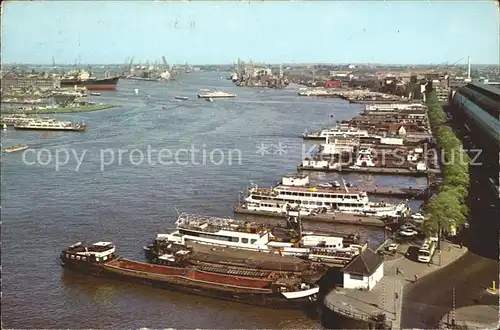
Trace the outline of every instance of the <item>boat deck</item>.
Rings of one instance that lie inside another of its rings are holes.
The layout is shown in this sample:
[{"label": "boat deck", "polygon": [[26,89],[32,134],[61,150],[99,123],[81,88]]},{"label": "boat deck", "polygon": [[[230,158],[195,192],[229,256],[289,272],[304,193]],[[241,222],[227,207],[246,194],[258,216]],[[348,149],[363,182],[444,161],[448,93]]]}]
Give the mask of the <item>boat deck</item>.
[{"label": "boat deck", "polygon": [[[329,213],[320,214],[300,216],[303,221],[334,223],[365,226],[380,227],[385,228],[386,224],[380,217],[352,215],[354,214],[336,213],[335,214]],[[237,214],[255,215],[271,217],[278,218],[285,218],[288,216],[283,213],[279,213],[264,211],[257,211],[249,210],[240,206],[237,206],[234,211]]]},{"label": "boat deck", "polygon": [[255,269],[282,271],[303,271],[308,269],[311,264],[299,258],[291,256],[282,256],[278,253],[265,253],[261,252],[230,248],[217,247],[201,244],[190,243],[189,246],[193,248],[193,252],[188,259],[201,262],[222,264],[230,266],[245,267]]}]

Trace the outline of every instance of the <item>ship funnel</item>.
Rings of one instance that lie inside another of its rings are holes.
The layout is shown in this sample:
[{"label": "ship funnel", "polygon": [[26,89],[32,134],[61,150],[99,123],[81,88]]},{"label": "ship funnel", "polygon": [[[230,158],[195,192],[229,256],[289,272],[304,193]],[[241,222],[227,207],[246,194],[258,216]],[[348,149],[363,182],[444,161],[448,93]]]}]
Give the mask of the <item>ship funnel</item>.
[{"label": "ship funnel", "polygon": [[472,79],[471,78],[471,58],[469,55],[468,60],[468,80]]}]

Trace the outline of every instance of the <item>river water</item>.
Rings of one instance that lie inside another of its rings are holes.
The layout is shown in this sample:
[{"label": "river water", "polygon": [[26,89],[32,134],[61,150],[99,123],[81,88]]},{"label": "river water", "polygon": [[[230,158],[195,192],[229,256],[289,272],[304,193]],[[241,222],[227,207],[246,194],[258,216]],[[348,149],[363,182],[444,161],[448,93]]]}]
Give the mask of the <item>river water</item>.
[{"label": "river water", "polygon": [[[2,146],[26,144],[35,151],[24,153],[3,154],[1,169],[2,269],[2,322],[6,328],[238,328],[320,328],[319,324],[300,311],[279,311],[177,293],[138,285],[88,277],[63,270],[58,259],[60,250],[78,241],[114,241],[121,256],[143,260],[142,247],[158,233],[172,225],[179,210],[217,216],[231,216],[240,191],[244,191],[251,181],[262,186],[271,186],[285,174],[293,173],[308,149],[299,136],[306,130],[319,129],[336,120],[350,119],[363,107],[340,100],[300,98],[293,87],[283,90],[238,88],[215,72],[180,75],[176,82],[166,83],[120,81],[116,92],[104,92],[102,96],[88,97],[98,102],[118,104],[119,108],[87,113],[57,115],[58,119],[85,121],[90,126],[86,133],[59,133],[19,132],[12,129],[2,133]],[[418,187],[425,185],[425,180],[385,176],[346,174],[342,178],[355,183]],[[314,228],[339,231],[358,231],[373,246],[384,238],[382,232],[356,227],[312,224]],[[196,97],[200,90],[213,88],[237,93],[236,99],[207,102]],[[341,180],[337,174],[311,173],[311,182]],[[174,101],[173,96],[188,96],[188,101]]]}]

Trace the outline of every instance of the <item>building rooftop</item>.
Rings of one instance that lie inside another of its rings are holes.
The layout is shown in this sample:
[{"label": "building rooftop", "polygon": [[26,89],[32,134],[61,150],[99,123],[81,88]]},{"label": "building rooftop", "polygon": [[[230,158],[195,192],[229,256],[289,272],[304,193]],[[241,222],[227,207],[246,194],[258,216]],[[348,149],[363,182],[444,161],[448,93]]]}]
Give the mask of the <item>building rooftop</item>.
[{"label": "building rooftop", "polygon": [[469,85],[473,86],[474,89],[480,89],[486,92],[485,94],[492,94],[496,96],[496,97],[500,97],[500,88],[499,88],[495,86],[477,82],[472,82],[467,85]]},{"label": "building rooftop", "polygon": [[360,274],[368,276],[372,275],[378,268],[383,262],[383,257],[379,255],[375,252],[369,248],[367,248],[344,267],[343,272],[346,273],[351,273]]}]

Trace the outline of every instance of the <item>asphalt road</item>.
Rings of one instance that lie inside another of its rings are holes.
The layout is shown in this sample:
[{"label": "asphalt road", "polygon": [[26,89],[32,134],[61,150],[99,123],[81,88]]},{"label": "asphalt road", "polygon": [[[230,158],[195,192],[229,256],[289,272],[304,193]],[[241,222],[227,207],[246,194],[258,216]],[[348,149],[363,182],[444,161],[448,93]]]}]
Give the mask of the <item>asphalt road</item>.
[{"label": "asphalt road", "polygon": [[[489,305],[498,312],[498,297],[488,294],[485,289],[491,286],[494,279],[498,287],[499,270],[499,227],[500,218],[498,197],[490,187],[488,171],[484,167],[474,165],[471,169],[470,202],[470,227],[463,235],[464,245],[470,249],[463,257],[446,267],[428,275],[412,286],[405,290],[401,324],[403,328],[430,328],[435,329],[439,321],[455,307],[456,308],[474,305]],[[481,322],[480,316],[474,321]]]}]

